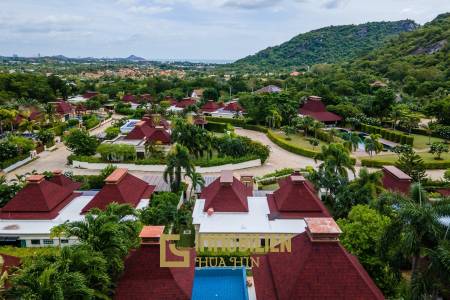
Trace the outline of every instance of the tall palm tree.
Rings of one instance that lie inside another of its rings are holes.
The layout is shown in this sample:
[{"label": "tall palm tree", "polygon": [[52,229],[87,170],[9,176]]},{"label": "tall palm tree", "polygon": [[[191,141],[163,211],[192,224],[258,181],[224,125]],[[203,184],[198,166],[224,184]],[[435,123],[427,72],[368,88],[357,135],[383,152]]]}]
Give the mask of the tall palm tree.
[{"label": "tall palm tree", "polygon": [[190,195],[192,198],[193,192],[196,188],[198,186],[202,189],[205,185],[205,181],[202,175],[194,170],[190,174],[186,174],[186,175],[189,179],[190,177],[191,183]]},{"label": "tall palm tree", "polygon": [[311,126],[312,131],[313,129],[314,134],[314,138],[317,138],[317,134],[318,130],[324,127],[324,124],[322,122],[314,121]]},{"label": "tall palm tree", "polygon": [[182,173],[183,169],[185,173],[188,176],[196,169],[190,159],[189,152],[187,148],[177,143],[172,146],[172,148],[167,156],[167,165],[163,175],[166,183],[170,183],[172,192],[177,192],[181,190]]},{"label": "tall palm tree", "polygon": [[358,150],[359,146],[359,145],[362,141],[360,137],[357,133],[353,132],[349,132],[344,135],[344,146],[352,152]]},{"label": "tall palm tree", "polygon": [[308,133],[308,132],[314,123],[315,121],[312,117],[308,116],[304,116],[306,117],[301,118],[299,123],[298,126],[305,131],[304,132],[305,137],[307,137]]},{"label": "tall palm tree", "polygon": [[380,153],[383,149],[383,144],[379,142],[380,135],[376,134],[370,134],[369,136],[365,138],[365,150],[372,158],[373,153],[375,152],[376,154]]},{"label": "tall palm tree", "polygon": [[391,107],[391,109],[390,116],[392,120],[392,128],[395,130],[398,120],[402,117],[405,111],[405,108],[399,105],[395,105]]},{"label": "tall palm tree", "polygon": [[50,103],[48,103],[44,105],[44,110],[47,121],[52,125],[54,123],[55,117],[56,112],[55,109],[54,105]]},{"label": "tall palm tree", "polygon": [[353,174],[355,174],[354,162],[351,158],[349,154],[349,150],[341,144],[337,143],[333,143],[331,144],[322,146],[321,152],[315,156],[315,160],[321,160],[324,162],[318,167],[331,172],[339,175],[343,177],[348,178],[348,170],[352,171]]},{"label": "tall palm tree", "polygon": [[445,228],[440,221],[441,217],[450,215],[450,199],[444,199],[440,201],[429,201],[427,194],[419,184],[414,184],[411,189],[410,197],[402,197],[400,196],[394,197],[395,201],[391,207],[394,207],[393,215],[391,223],[387,228],[381,243],[383,253],[388,253],[389,247],[398,247],[403,254],[411,258],[411,270],[413,281],[419,274],[419,265],[423,255],[428,247],[436,245],[438,239],[442,238],[445,233]]}]

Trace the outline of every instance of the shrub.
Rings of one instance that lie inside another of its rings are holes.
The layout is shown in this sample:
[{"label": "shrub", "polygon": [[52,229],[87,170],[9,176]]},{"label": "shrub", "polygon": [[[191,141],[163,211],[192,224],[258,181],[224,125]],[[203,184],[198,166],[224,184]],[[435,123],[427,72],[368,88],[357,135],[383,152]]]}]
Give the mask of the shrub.
[{"label": "shrub", "polygon": [[4,142],[0,142],[0,162],[8,160],[13,158],[19,155],[19,150],[18,146],[14,144],[9,141],[2,141]]},{"label": "shrub", "polygon": [[120,129],[117,127],[109,127],[105,130],[106,136],[104,137],[108,140],[111,140],[117,137],[120,133]]},{"label": "shrub", "polygon": [[1,161],[0,162],[0,169],[4,169],[12,165],[29,157],[28,155],[24,154],[16,156],[12,158],[11,158]]},{"label": "shrub", "polygon": [[267,133],[268,129],[269,128],[259,125],[244,124],[243,127],[245,129],[252,130],[260,132]]},{"label": "shrub", "polygon": [[36,146],[34,141],[29,138],[24,137],[20,136],[15,136],[13,135],[8,137],[8,141],[17,146],[20,154],[23,154],[28,155],[30,151],[34,150]]},{"label": "shrub", "polygon": [[209,121],[208,122],[205,127],[207,130],[220,133],[224,133],[225,132],[232,129],[232,127],[230,128],[230,124],[226,123],[221,123]]},{"label": "shrub", "polygon": [[78,125],[79,124],[79,120],[77,119],[70,119],[66,122],[67,124],[67,126],[72,127],[74,127]]},{"label": "shrub", "polygon": [[227,123],[232,125],[241,127],[245,126],[246,122],[246,120],[244,119],[226,118],[214,117],[206,117],[207,122],[208,121],[220,123]]},{"label": "shrub", "polygon": [[87,128],[85,129],[89,129],[93,128],[99,124],[100,122],[99,118],[94,115],[89,115],[87,116],[83,116],[83,125]]},{"label": "shrub", "polygon": [[447,169],[444,174],[444,179],[449,182],[450,182],[450,169]]},{"label": "shrub", "polygon": [[97,147],[97,152],[101,155],[102,159],[111,162],[115,162],[134,161],[136,158],[136,151],[133,145],[121,144],[102,144]]}]

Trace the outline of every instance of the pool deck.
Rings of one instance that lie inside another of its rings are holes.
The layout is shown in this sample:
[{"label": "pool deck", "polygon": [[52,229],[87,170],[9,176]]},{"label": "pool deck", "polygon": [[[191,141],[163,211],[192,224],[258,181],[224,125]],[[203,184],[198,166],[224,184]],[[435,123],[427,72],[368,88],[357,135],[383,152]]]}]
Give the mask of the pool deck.
[{"label": "pool deck", "polygon": [[254,282],[254,280],[252,276],[247,276],[247,280],[252,282],[252,285],[248,287],[247,286],[248,294],[248,300],[257,300],[256,296],[256,292]]}]

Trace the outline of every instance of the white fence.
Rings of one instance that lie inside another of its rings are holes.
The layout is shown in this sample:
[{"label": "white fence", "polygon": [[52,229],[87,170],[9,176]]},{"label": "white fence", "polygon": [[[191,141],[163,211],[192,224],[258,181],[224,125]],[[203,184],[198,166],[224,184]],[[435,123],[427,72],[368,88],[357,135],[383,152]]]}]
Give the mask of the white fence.
[{"label": "white fence", "polygon": [[[261,162],[260,159],[234,164],[227,164],[218,166],[210,167],[196,167],[196,172],[201,173],[218,173],[224,170],[237,170],[261,166]],[[156,172],[164,172],[166,165],[139,165],[135,164],[115,163],[111,164],[119,168],[125,168],[131,171]],[[109,164],[103,163],[92,163],[76,161],[72,161],[72,166],[76,168],[80,168],[94,170],[101,170],[105,168]]]}]

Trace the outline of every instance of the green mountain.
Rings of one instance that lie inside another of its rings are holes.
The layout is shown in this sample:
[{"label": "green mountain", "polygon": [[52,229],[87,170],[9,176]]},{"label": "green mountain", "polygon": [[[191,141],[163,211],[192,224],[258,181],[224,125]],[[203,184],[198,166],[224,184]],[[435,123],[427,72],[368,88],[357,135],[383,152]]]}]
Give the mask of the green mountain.
[{"label": "green mountain", "polygon": [[393,22],[374,22],[358,25],[331,26],[312,31],[302,34],[296,36],[289,41],[274,47],[270,47],[255,54],[236,61],[234,64],[240,66],[245,65],[263,67],[285,67],[310,65],[320,63],[333,63],[348,60],[363,55],[380,46],[390,37],[394,36],[402,32],[414,31],[418,26],[414,21],[406,20]]},{"label": "green mountain", "polygon": [[450,55],[449,51],[450,37],[450,13],[440,15],[436,18],[415,31],[401,34],[378,49],[351,62],[350,67],[351,72],[363,71],[372,73],[379,77],[385,78],[401,87],[404,93],[418,97],[422,97],[434,93],[443,94],[448,93],[450,86]]}]

